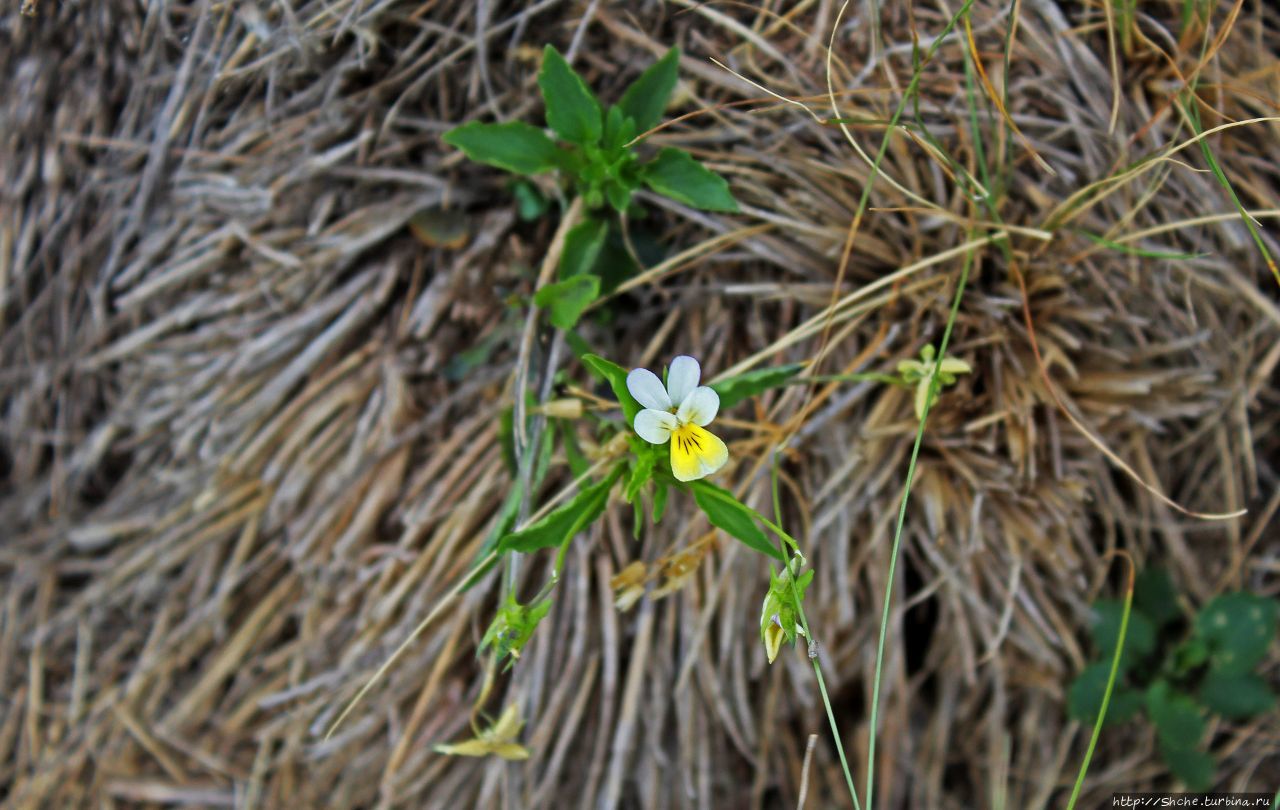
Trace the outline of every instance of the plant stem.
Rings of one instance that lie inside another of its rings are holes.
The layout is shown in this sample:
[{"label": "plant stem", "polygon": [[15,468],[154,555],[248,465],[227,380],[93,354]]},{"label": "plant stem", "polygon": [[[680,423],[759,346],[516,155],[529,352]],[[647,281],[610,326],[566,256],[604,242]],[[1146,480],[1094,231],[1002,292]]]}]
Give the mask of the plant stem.
[{"label": "plant stem", "polygon": [[[825,683],[816,654],[810,657],[824,706],[846,782],[855,810],[861,810],[851,773]],[[784,570],[787,574],[806,639],[816,647],[817,642],[810,628],[796,584],[795,577],[790,571],[789,563],[784,563]],[[778,461],[775,449],[771,472],[773,501],[775,520],[781,522],[780,500],[778,482]],[[784,539],[798,549],[797,544],[775,524],[761,517],[762,521],[774,531],[779,542],[779,550],[786,557]]]}]

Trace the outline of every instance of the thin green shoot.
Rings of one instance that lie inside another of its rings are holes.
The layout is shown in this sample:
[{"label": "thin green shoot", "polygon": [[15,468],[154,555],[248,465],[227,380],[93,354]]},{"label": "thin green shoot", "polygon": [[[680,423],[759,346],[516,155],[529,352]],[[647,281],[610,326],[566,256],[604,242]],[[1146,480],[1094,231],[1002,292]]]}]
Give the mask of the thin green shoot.
[{"label": "thin green shoot", "polygon": [[[879,702],[885,647],[897,562],[899,557],[908,501],[914,480],[915,470],[922,443],[929,410],[941,387],[941,375],[933,374],[930,384],[930,393],[925,402],[923,414],[919,422],[909,462],[896,522],[880,625],[870,713],[867,784],[864,795],[868,808],[873,807],[875,749],[879,715]],[[946,357],[952,332],[974,259],[974,251],[967,251],[965,256],[955,294],[938,351],[938,357]]]},{"label": "thin green shoot", "polygon": [[1101,732],[1119,670],[1119,666],[1124,648],[1134,593],[1135,574],[1133,561],[1123,552],[1116,552],[1123,555],[1129,565],[1128,583],[1125,595],[1122,617],[1113,655],[1108,679],[1099,711],[1086,752],[1076,779],[1068,805],[1066,810],[1074,810],[1077,802]]}]

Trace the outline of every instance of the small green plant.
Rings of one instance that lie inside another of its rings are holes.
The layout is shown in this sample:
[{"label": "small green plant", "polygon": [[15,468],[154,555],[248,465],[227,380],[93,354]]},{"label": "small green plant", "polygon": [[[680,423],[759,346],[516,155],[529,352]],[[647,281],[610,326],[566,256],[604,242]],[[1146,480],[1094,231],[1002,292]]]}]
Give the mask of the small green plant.
[{"label": "small green plant", "polygon": [[[553,139],[545,130],[523,122],[489,123],[471,122],[446,132],[444,141],[462,150],[470,159],[523,176],[557,173],[583,202],[585,216],[568,231],[558,269],[558,280],[541,288],[534,303],[548,310],[554,326],[570,330],[609,280],[611,266],[634,264],[616,219],[641,212],[632,196],[641,186],[697,209],[735,213],[739,209],[726,181],[683,150],[667,146],[645,161],[636,148],[638,139],[659,124],[677,80],[679,49],[673,48],[629,85],[618,103],[605,108],[584,81],[553,46],[546,45],[538,81],[545,108],[545,122],[557,139]],[[539,217],[549,207],[535,186],[527,182],[516,183],[515,194],[522,217]]]},{"label": "small green plant", "polygon": [[[1164,571],[1151,568],[1137,577],[1126,638],[1104,726],[1126,722],[1144,713],[1155,728],[1159,748],[1169,770],[1189,788],[1200,791],[1213,786],[1215,763],[1201,747],[1210,712],[1235,721],[1271,711],[1277,700],[1264,679],[1252,671],[1264,658],[1277,630],[1277,601],[1245,592],[1226,593],[1213,599],[1189,622],[1184,619],[1172,582]],[[1095,724],[1102,702],[1125,608],[1118,600],[1104,599],[1095,603],[1092,637],[1099,658],[1084,669],[1069,688],[1068,701],[1070,716],[1084,723]]]}]

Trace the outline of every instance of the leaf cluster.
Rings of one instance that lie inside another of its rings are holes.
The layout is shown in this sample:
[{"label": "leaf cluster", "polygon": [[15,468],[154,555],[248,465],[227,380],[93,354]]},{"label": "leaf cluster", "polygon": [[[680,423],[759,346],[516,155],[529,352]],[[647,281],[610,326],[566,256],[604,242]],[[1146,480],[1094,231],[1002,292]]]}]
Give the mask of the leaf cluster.
[{"label": "leaf cluster", "polygon": [[[473,121],[446,132],[444,141],[462,150],[470,159],[523,176],[556,172],[566,179],[587,209],[586,219],[568,232],[557,281],[540,289],[534,302],[548,311],[551,322],[560,329],[571,329],[609,281],[609,268],[636,264],[604,210],[611,209],[620,217],[638,212],[632,194],[641,187],[702,210],[735,212],[739,209],[724,178],[702,165],[686,151],[671,147],[662,148],[650,160],[643,160],[636,147],[639,138],[658,125],[677,82],[679,50],[675,47],[641,74],[625,91],[618,103],[605,107],[554,46],[546,45],[538,81],[552,138],[545,130],[523,122],[489,123]],[[521,182],[515,189],[522,217],[539,217],[548,207],[535,187]]]},{"label": "leaf cluster", "polygon": [[[1211,756],[1200,748],[1210,712],[1238,721],[1270,711],[1277,700],[1266,681],[1252,670],[1264,659],[1277,631],[1277,602],[1244,591],[1217,595],[1188,622],[1182,613],[1173,584],[1164,570],[1153,569],[1143,572],[1135,583],[1134,600],[1116,682],[1104,725],[1118,724],[1144,714],[1155,728],[1160,751],[1171,772],[1193,790],[1207,790],[1212,784],[1215,765]],[[1091,634],[1098,658],[1083,670],[1069,688],[1068,705],[1070,716],[1084,723],[1094,723],[1102,703],[1123,618],[1123,604],[1117,600],[1103,599],[1095,603]]]}]

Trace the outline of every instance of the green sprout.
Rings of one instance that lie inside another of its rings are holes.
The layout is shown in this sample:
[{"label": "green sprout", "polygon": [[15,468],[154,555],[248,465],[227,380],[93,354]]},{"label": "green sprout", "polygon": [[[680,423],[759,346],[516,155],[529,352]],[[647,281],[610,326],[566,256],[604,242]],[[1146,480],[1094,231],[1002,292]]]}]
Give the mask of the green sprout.
[{"label": "green sprout", "polygon": [[936,402],[936,392],[933,401],[929,400],[929,394],[934,374],[939,378],[938,393],[944,387],[952,385],[956,382],[956,375],[971,373],[972,369],[967,362],[953,357],[945,357],[935,362],[935,350],[932,344],[926,344],[920,351],[921,360],[908,359],[899,362],[897,368],[902,384],[915,387],[914,408],[917,419],[923,419],[927,401],[930,407]]}]

